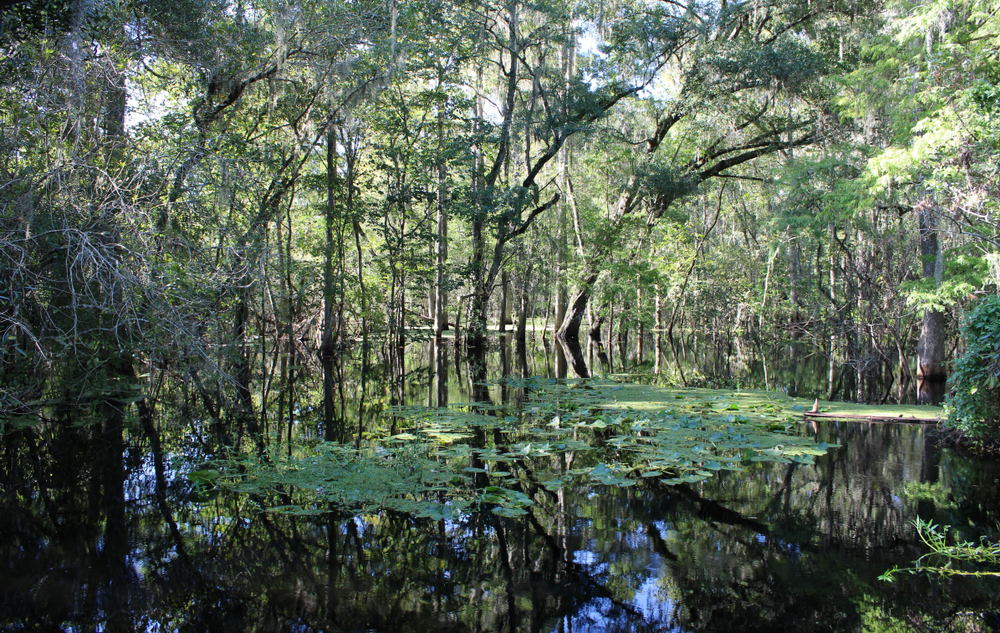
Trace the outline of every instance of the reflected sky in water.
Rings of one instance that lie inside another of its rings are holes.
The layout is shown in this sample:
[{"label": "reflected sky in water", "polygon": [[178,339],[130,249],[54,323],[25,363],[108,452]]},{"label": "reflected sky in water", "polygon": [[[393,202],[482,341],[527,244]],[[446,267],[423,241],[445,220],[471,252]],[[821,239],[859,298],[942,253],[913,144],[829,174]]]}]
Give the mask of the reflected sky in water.
[{"label": "reflected sky in water", "polygon": [[[904,576],[891,586],[876,579],[893,565],[907,566],[924,551],[911,522],[918,517],[952,526],[963,538],[997,537],[999,468],[936,446],[928,426],[828,422],[800,431],[840,447],[810,465],[755,463],[742,472],[723,472],[703,483],[669,486],[653,478],[626,489],[585,483],[556,492],[543,489],[534,475],[566,466],[538,457],[517,467],[518,483],[534,502],[524,517],[504,518],[486,510],[439,522],[390,511],[295,516],[260,510],[282,504],[286,490],[247,494],[227,489],[204,495],[188,476],[203,455],[190,444],[189,423],[179,420],[176,429],[163,424],[162,470],[144,434],[128,424],[118,446],[95,428],[60,426],[3,435],[2,506],[0,510],[0,630],[137,631],[490,631],[567,633],[589,631],[797,631],[976,630],[978,615],[996,608],[999,587],[992,581]],[[412,384],[413,399],[424,403],[434,386]],[[465,376],[450,385],[452,401],[463,396]],[[574,467],[594,458],[580,452]]]}]

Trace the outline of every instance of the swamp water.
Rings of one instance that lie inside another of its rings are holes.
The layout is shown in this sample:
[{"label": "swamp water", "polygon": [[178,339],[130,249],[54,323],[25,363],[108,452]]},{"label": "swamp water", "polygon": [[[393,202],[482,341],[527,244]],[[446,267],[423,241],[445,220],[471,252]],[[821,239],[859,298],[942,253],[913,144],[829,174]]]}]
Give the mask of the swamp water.
[{"label": "swamp water", "polygon": [[415,361],[405,388],[408,405],[365,425],[362,454],[322,443],[314,376],[300,384],[291,445],[273,420],[266,443],[247,441],[238,455],[208,448],[210,431],[195,418],[159,411],[155,438],[130,414],[118,433],[103,423],[46,422],[2,435],[0,631],[880,631],[990,630],[1000,599],[998,580],[902,575],[891,585],[877,579],[892,566],[906,567],[926,551],[911,521],[918,517],[948,526],[964,539],[996,538],[1000,509],[1000,468],[937,447],[931,426],[836,422],[793,425],[785,437],[768,433],[800,418],[803,403],[775,393],[656,390],[609,378],[561,381],[548,377],[557,359],[518,359],[502,350],[499,373],[539,376],[482,384],[439,353],[429,370]]}]

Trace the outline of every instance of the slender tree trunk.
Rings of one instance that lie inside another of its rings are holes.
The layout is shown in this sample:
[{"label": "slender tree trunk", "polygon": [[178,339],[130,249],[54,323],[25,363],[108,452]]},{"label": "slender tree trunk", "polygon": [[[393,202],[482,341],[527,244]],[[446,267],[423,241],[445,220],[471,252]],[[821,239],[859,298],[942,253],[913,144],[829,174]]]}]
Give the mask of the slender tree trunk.
[{"label": "slender tree trunk", "polygon": [[447,327],[447,313],[448,295],[446,265],[448,252],[447,174],[444,156],[444,131],[445,115],[444,108],[440,107],[438,114],[438,150],[436,170],[437,174],[437,233],[435,247],[434,323],[434,334],[436,339],[440,339],[442,333]]},{"label": "slender tree trunk", "polygon": [[555,237],[556,263],[555,275],[556,279],[554,317],[554,331],[559,332],[566,315],[568,295],[566,279],[566,233],[567,225],[565,215],[565,204],[559,204],[558,209],[556,239]]},{"label": "slender tree trunk", "polygon": [[800,282],[801,258],[800,254],[801,250],[797,239],[792,238],[788,243],[789,269],[789,299],[791,306],[790,320],[793,324],[797,324],[800,320],[799,308],[800,304],[799,289]]},{"label": "slender tree trunk", "polygon": [[654,326],[655,330],[654,335],[654,345],[655,349],[654,364],[654,374],[659,375],[662,369],[662,332],[663,328],[662,309],[662,302],[659,284],[655,285],[655,308],[654,317],[655,321]]},{"label": "slender tree trunk", "polygon": [[528,265],[522,276],[522,281],[519,295],[520,303],[518,311],[518,319],[516,329],[515,337],[518,342],[523,344],[526,339],[526,326],[530,304],[531,273],[533,268],[533,263],[529,261]]},{"label": "slender tree trunk", "polygon": [[[556,252],[556,280],[554,329],[557,333],[562,325],[567,311],[568,289],[566,279],[567,258],[568,250],[568,227],[566,214],[572,195],[565,195],[564,200],[558,207],[556,238],[555,248]],[[570,147],[564,147],[558,159],[558,166],[559,184],[563,192],[569,194],[568,170],[570,162]],[[572,39],[563,49],[561,55],[562,68],[566,82],[567,88],[572,78],[573,68],[573,61],[575,57],[575,43]]]},{"label": "slender tree trunk", "polygon": [[637,302],[636,306],[637,324],[636,362],[640,365],[644,362],[644,343],[645,333],[644,320],[642,316],[643,308],[643,291],[640,283],[637,283],[636,298]]},{"label": "slender tree trunk", "polygon": [[510,288],[508,271],[504,270],[501,274],[501,290],[498,321],[498,328],[500,332],[506,332],[508,323],[510,319],[510,305],[509,290]]},{"label": "slender tree trunk", "polygon": [[336,210],[335,205],[337,170],[336,141],[337,137],[335,127],[331,124],[327,131],[326,177],[327,201],[325,212],[325,238],[323,280],[323,314],[322,337],[319,352],[323,375],[324,428],[326,441],[334,441],[335,396],[334,359],[336,353],[335,330],[335,291],[334,266]]},{"label": "slender tree trunk", "polygon": [[[716,211],[713,219],[711,223],[700,237],[693,256],[684,278],[681,289],[680,295],[674,304],[669,323],[667,327],[668,339],[673,340],[673,332],[679,309],[686,303],[686,289],[698,259],[710,234],[718,222],[721,211],[721,205],[725,186],[720,187]],[[766,285],[765,283],[765,298],[766,296]]]},{"label": "slender tree trunk", "polygon": [[468,346],[478,349],[484,345],[487,319],[487,305],[489,297],[489,290],[486,286],[486,276],[484,268],[484,254],[485,248],[484,235],[485,221],[481,215],[477,215],[472,221],[472,262],[473,290],[470,305],[468,321],[466,326]]}]

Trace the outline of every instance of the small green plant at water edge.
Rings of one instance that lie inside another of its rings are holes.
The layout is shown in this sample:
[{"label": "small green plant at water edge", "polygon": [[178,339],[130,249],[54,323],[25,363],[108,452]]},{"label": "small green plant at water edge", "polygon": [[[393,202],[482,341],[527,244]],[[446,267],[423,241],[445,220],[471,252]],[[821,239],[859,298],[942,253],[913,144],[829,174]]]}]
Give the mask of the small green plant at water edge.
[{"label": "small green plant at water edge", "polygon": [[984,439],[1000,433],[1000,335],[1000,297],[989,297],[982,300],[966,317],[961,329],[966,351],[954,362],[954,371],[950,379],[952,390],[945,403],[949,410],[948,425],[965,432],[974,438]]},{"label": "small green plant at water edge", "polygon": [[921,572],[932,573],[947,576],[1000,577],[1000,543],[991,543],[984,537],[978,544],[970,541],[963,541],[951,546],[947,544],[948,527],[942,527],[918,518],[913,521],[921,539],[931,551],[916,560],[913,567],[905,568],[893,567],[878,578],[887,582],[894,582],[896,574],[903,573],[915,574]]}]

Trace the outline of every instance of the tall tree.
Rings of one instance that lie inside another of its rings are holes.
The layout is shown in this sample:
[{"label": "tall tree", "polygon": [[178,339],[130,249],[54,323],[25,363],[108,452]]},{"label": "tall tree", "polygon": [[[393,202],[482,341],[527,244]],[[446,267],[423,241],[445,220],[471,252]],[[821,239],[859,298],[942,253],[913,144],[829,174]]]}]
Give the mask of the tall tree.
[{"label": "tall tree", "polygon": [[986,257],[1000,246],[996,224],[988,219],[996,203],[982,194],[998,183],[990,158],[997,146],[997,97],[996,42],[1000,32],[996,19],[996,2],[914,2],[901,1],[887,4],[881,17],[886,23],[885,35],[871,38],[868,62],[858,69],[847,84],[851,97],[843,99],[843,111],[860,123],[868,122],[866,140],[875,146],[859,182],[867,200],[882,212],[908,217],[921,264],[908,288],[909,302],[923,314],[916,357],[921,402],[937,403],[943,398],[949,313],[986,284]]},{"label": "tall tree", "polygon": [[[668,214],[674,203],[697,190],[706,180],[739,176],[738,169],[764,156],[813,144],[820,139],[819,131],[824,115],[824,80],[830,69],[826,30],[842,9],[835,2],[797,3],[749,3],[710,5],[671,3],[660,5],[632,23],[643,25],[643,37],[637,38],[633,30],[612,31],[608,38],[611,50],[645,45],[647,59],[656,54],[669,60],[660,93],[650,98],[656,103],[655,116],[644,135],[628,139],[635,144],[644,140],[645,155],[623,186],[608,220],[612,227],[620,226],[624,219],[642,208],[649,227]],[[582,318],[608,253],[604,249],[588,254],[567,314],[558,330],[561,337],[577,339]]]},{"label": "tall tree", "polygon": [[[490,43],[478,63],[486,67],[495,67],[499,73],[493,85],[488,78],[486,87],[495,86],[495,90],[481,98],[497,106],[496,113],[488,113],[478,126],[485,132],[475,150],[482,158],[482,169],[473,179],[474,202],[469,220],[472,240],[469,343],[480,348],[485,331],[487,305],[506,257],[507,246],[526,232],[539,215],[554,207],[561,200],[558,191],[545,192],[548,186],[544,180],[570,137],[591,128],[622,100],[645,89],[670,57],[659,53],[620,73],[625,58],[635,62],[634,51],[621,50],[619,65],[599,64],[585,72],[562,67],[555,61],[573,37],[577,37],[581,22],[572,21],[573,6],[567,3],[532,4],[510,0],[494,5],[485,5],[476,13],[484,41]],[[622,15],[614,18],[615,24],[631,17]]]}]

